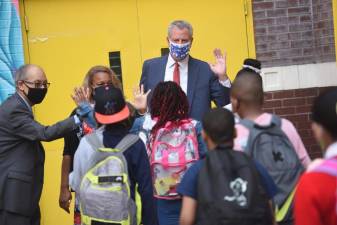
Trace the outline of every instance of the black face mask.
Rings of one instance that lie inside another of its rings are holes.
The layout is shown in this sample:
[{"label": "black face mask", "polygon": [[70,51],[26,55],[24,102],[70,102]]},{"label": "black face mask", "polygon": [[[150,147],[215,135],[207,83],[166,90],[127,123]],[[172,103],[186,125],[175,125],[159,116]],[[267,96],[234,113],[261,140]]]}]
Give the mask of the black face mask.
[{"label": "black face mask", "polygon": [[42,102],[46,94],[48,89],[46,88],[32,88],[27,86],[28,90],[28,94],[25,94],[29,101],[33,104],[38,104]]}]

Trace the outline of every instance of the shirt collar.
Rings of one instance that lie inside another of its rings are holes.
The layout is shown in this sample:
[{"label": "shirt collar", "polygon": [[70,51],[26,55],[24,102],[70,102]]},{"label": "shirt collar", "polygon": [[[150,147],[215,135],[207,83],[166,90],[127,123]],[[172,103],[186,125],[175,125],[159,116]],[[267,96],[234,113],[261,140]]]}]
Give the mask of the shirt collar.
[{"label": "shirt collar", "polygon": [[337,156],[337,142],[334,142],[334,143],[330,145],[327,149],[324,157],[327,159],[332,158]]},{"label": "shirt collar", "polygon": [[[184,60],[178,62],[178,63],[180,67],[184,67],[188,65],[189,55],[187,55],[187,57],[183,59]],[[170,66],[168,67],[173,67],[176,61],[172,58],[171,54],[169,54],[168,58],[168,62],[166,63]]]}]

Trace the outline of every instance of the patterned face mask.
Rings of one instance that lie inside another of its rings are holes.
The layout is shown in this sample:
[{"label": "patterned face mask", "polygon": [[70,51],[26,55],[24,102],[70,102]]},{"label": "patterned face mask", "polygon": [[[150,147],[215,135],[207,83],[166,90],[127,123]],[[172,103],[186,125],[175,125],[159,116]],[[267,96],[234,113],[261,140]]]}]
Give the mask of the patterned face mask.
[{"label": "patterned face mask", "polygon": [[177,44],[170,41],[170,48],[169,46],[171,56],[178,60],[179,61],[185,59],[189,53],[191,45],[191,42],[190,42],[183,44]]}]

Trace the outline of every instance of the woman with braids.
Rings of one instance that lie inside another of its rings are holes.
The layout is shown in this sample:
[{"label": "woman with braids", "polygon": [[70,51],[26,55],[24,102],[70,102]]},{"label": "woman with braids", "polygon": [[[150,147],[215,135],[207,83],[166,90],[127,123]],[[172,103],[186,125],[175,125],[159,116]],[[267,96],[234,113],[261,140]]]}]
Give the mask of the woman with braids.
[{"label": "woman with braids", "polygon": [[[158,220],[160,225],[178,225],[181,206],[181,198],[176,191],[177,186],[180,182],[187,169],[194,163],[205,155],[206,147],[201,137],[201,132],[202,128],[200,122],[194,120],[189,117],[189,104],[186,95],[179,85],[173,82],[170,81],[166,82],[160,82],[156,87],[153,93],[150,103],[150,113],[147,113],[142,117],[136,119],[130,132],[137,133],[146,145],[151,167],[152,178],[154,190],[154,195],[157,200],[157,210]],[[144,94],[142,88],[139,93],[135,93],[135,96]]]}]

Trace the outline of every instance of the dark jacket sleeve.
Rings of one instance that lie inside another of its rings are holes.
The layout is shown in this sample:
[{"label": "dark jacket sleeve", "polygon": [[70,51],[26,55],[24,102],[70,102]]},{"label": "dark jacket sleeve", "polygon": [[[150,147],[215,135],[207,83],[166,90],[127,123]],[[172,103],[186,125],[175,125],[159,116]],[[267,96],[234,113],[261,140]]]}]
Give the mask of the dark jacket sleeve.
[{"label": "dark jacket sleeve", "polygon": [[20,107],[14,108],[9,119],[10,124],[16,136],[33,141],[52,141],[56,139],[60,138],[70,131],[74,130],[77,126],[73,117],[68,118],[53,125],[49,126],[44,126],[39,123],[35,121],[32,115],[29,111],[25,110]]},{"label": "dark jacket sleeve", "polygon": [[[63,155],[70,155],[73,159],[74,155],[74,154],[78,147],[79,143],[79,137],[77,136],[80,131],[79,127],[76,129],[71,131],[66,134],[65,133],[64,140],[64,144]],[[74,109],[70,115],[70,117],[74,116],[76,113],[76,108],[75,111]]]},{"label": "dark jacket sleeve", "polygon": [[140,85],[143,84],[144,86],[144,91],[147,91],[149,87],[146,85],[148,85],[147,83],[148,73],[147,69],[148,71],[148,65],[147,61],[144,61],[142,69],[142,72],[140,81]]},{"label": "dark jacket sleeve", "polygon": [[221,85],[216,75],[212,73],[213,76],[211,77],[210,82],[210,90],[211,100],[214,101],[217,106],[218,107],[222,107],[230,103],[230,88],[225,87]]},{"label": "dark jacket sleeve", "polygon": [[135,147],[137,148],[136,153],[134,150],[131,154],[132,154],[132,169],[136,183],[138,183],[138,192],[141,196],[142,208],[142,224],[147,225],[157,225],[157,217],[155,205],[155,201],[153,195],[152,180],[151,176],[149,160],[146,151],[145,146],[141,140],[138,140]]}]

